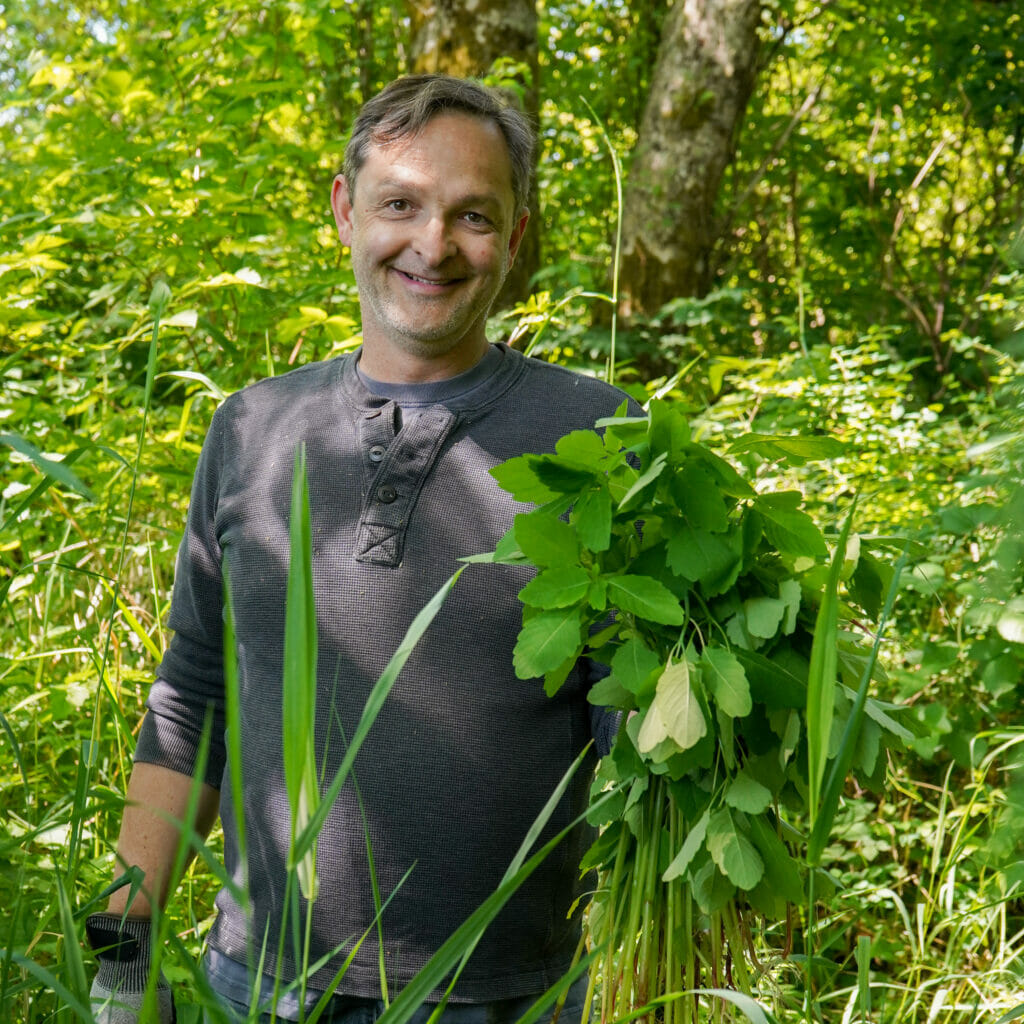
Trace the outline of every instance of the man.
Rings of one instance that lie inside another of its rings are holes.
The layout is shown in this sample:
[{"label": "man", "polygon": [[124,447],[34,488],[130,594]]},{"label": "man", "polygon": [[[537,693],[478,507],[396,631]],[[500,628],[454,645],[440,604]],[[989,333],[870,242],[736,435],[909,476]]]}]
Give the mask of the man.
[{"label": "man", "polygon": [[[289,822],[282,758],[281,681],[290,488],[295,447],[306,444],[319,641],[316,751],[330,779],[372,687],[414,618],[466,555],[491,550],[524,508],[499,489],[487,470],[524,451],[550,451],[559,437],[613,412],[624,396],[606,385],[487,342],[485,320],[524,234],[533,137],[523,117],[477,84],[441,76],[415,76],[394,82],[362,108],[330,198],[341,242],[350,248],[363,317],[360,352],[257,383],[228,398],[213,417],[194,480],[188,524],[179,555],[170,620],[175,633],[149,697],[118,846],[119,861],[144,869],[147,890],[130,905],[124,889],[88,925],[94,947],[106,948],[92,996],[113,1023],[135,1019],[113,1004],[139,1005],[148,969],[148,915],[164,899],[208,710],[214,714],[213,738],[194,827],[204,835],[221,809],[227,874],[248,892],[245,906],[223,888],[204,966],[225,1007],[244,1013],[257,986],[264,1006],[274,998],[274,975],[288,985],[303,963],[284,910]],[[610,726],[586,704],[585,666],[578,666],[555,699],[513,675],[512,650],[522,618],[516,595],[528,578],[518,567],[474,567],[464,574],[406,665],[354,764],[359,793],[346,785],[327,818],[318,845],[319,896],[311,906],[310,945],[307,1006],[328,986],[375,915],[365,833],[385,899],[380,945],[372,936],[359,949],[339,984],[329,1019],[373,1021],[384,1005],[384,984],[394,995],[494,888],[557,782],[590,738]],[[570,966],[579,938],[577,863],[590,837],[578,828],[522,887],[486,932],[456,985],[444,1019],[455,1024],[513,1021]],[[229,561],[240,681],[243,803],[236,808],[224,758],[223,561]],[[571,822],[585,805],[589,779],[578,773],[547,834]],[[294,991],[276,1001],[277,1018],[297,1019],[303,1010]],[[159,994],[162,1021],[173,1011],[167,986]],[[244,818],[246,863],[242,863],[238,825]]]}]

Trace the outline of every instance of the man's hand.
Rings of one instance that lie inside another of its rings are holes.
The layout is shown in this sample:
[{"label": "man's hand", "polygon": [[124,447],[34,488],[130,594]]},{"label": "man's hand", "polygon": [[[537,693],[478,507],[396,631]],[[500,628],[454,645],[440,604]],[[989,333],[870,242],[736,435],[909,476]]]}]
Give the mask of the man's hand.
[{"label": "man's hand", "polygon": [[[86,922],[87,937],[98,958],[100,966],[90,993],[90,1002],[97,1024],[138,1024],[151,966],[151,925],[148,920],[127,918],[114,914],[105,913],[90,916]],[[174,1024],[176,1017],[170,988],[161,973],[156,986],[156,1020],[161,1024]]]}]

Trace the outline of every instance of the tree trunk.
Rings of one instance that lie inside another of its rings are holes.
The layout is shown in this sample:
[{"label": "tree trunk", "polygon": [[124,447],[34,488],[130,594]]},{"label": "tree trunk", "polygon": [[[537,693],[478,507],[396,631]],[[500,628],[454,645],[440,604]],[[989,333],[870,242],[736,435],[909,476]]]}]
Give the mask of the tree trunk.
[{"label": "tree trunk", "polygon": [[669,300],[678,296],[701,296],[710,289],[714,273],[710,257],[717,235],[714,208],[723,173],[734,154],[736,137],[756,80],[762,0],[675,0],[665,22],[636,152],[628,177],[623,215],[623,238],[619,311],[624,320],[637,315],[653,315]]},{"label": "tree trunk", "polygon": [[[537,14],[534,0],[406,0],[411,22],[411,70],[416,73],[441,72],[462,77],[482,77],[491,71],[496,61],[502,58],[529,68],[529,81],[515,75],[523,94],[523,109],[533,123],[537,124],[538,104],[538,61]],[[529,282],[540,262],[539,213],[535,177],[531,184],[529,203],[531,218],[515,264],[497,301],[499,307],[509,307],[529,295]]]}]

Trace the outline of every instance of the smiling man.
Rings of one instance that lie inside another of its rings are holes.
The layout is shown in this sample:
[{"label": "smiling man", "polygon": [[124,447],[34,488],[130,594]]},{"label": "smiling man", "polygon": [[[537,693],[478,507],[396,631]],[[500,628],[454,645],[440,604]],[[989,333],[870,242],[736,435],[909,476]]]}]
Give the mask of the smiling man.
[{"label": "smiling man", "polygon": [[[516,679],[511,656],[522,618],[517,593],[529,578],[524,568],[473,566],[464,574],[402,671],[354,765],[359,791],[347,785],[329,812],[318,842],[319,897],[298,907],[306,936],[288,915],[290,817],[283,769],[282,670],[291,473],[298,445],[307,451],[319,644],[315,746],[325,779],[336,772],[370,691],[416,615],[459,565],[459,557],[492,550],[524,508],[498,487],[488,470],[519,453],[552,451],[558,438],[612,413],[626,397],[612,387],[488,342],[485,321],[526,229],[533,134],[524,117],[477,83],[431,74],[399,79],[370,101],[358,115],[331,198],[340,240],[350,248],[363,317],[360,351],[253,384],[228,398],[215,414],[200,458],[178,559],[169,625],[176,631],[157,671],[139,736],[118,847],[119,862],[145,871],[145,890],[132,899],[124,888],[86,925],[101,962],[92,997],[101,1022],[134,1023],[149,973],[152,908],[163,902],[210,716],[214,727],[191,826],[201,835],[222,815],[226,875],[204,961],[207,978],[228,1019],[244,1019],[251,1005],[284,1020],[300,1020],[326,989],[338,985],[322,1021],[368,1024],[494,889],[566,769],[592,738],[606,750],[615,724],[587,703],[588,665],[575,665],[557,696],[549,700],[539,682]],[[510,1024],[570,968],[580,937],[578,860],[592,837],[578,826],[515,894],[476,947],[443,1014],[446,1024]],[[241,708],[241,786],[233,785],[224,742],[223,593],[227,584],[233,605]],[[576,775],[541,839],[567,827],[585,808],[589,779],[585,770]],[[579,1022],[584,982],[575,984],[559,1020]],[[386,907],[377,933],[368,846]],[[161,1022],[174,1019],[172,990],[163,982],[157,996]]]}]

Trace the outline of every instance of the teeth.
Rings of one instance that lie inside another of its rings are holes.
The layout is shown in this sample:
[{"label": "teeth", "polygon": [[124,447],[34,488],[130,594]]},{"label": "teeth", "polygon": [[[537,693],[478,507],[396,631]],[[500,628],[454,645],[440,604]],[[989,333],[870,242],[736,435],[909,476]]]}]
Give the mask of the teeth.
[{"label": "teeth", "polygon": [[442,280],[435,280],[421,277],[404,271],[405,276],[414,281],[431,285],[442,285],[448,282]]}]

